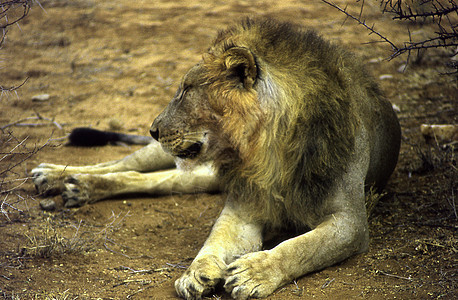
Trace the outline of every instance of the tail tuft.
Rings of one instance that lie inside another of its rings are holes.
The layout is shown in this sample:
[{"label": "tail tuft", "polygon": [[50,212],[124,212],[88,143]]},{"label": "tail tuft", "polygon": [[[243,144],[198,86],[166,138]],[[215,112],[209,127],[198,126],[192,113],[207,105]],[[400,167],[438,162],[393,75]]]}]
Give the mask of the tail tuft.
[{"label": "tail tuft", "polygon": [[69,141],[70,145],[87,147],[96,146],[104,146],[108,144],[122,144],[143,145],[147,145],[153,140],[152,137],[137,135],[133,135],[106,131],[102,131],[90,128],[82,127],[73,129],[69,136]]},{"label": "tail tuft", "polygon": [[69,136],[69,141],[71,145],[78,146],[88,147],[95,146],[102,146],[119,141],[119,136],[118,138],[117,133],[111,132],[102,131],[90,128],[82,127],[73,129]]}]

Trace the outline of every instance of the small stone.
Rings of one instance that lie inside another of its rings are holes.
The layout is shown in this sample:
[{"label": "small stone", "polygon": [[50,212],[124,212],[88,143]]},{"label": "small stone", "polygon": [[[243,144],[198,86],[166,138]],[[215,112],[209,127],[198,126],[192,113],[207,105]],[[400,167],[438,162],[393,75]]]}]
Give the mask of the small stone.
[{"label": "small stone", "polygon": [[109,130],[114,131],[120,131],[123,127],[123,122],[116,118],[112,118],[114,119],[110,119],[108,123],[109,129]]},{"label": "small stone", "polygon": [[384,75],[380,75],[379,78],[381,80],[385,80],[394,78],[393,77],[393,75],[389,74],[382,74]]},{"label": "small stone", "polygon": [[397,70],[397,72],[402,73],[404,73],[407,68],[407,64],[402,64]]},{"label": "small stone", "polygon": [[458,141],[458,125],[454,124],[422,124],[420,129],[423,136],[428,140],[436,140],[439,142],[443,142]]},{"label": "small stone", "polygon": [[45,199],[41,201],[40,202],[40,206],[43,210],[48,211],[52,211],[56,209],[56,204],[54,200],[50,199]]},{"label": "small stone", "polygon": [[368,63],[373,63],[371,64],[379,63],[384,60],[382,59],[384,58],[380,58],[380,57],[378,58],[374,58],[369,60]]},{"label": "small stone", "polygon": [[50,99],[50,95],[48,94],[39,94],[41,95],[36,95],[32,97],[32,101],[38,102],[42,102],[47,101]]}]

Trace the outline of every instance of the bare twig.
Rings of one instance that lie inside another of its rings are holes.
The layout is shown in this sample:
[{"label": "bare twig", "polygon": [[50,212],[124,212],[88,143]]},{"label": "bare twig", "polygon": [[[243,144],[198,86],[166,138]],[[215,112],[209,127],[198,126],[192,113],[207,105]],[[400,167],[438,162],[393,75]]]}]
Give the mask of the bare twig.
[{"label": "bare twig", "polygon": [[[34,113],[37,115],[33,117],[29,117],[21,119],[9,124],[0,127],[0,130],[3,130],[9,127],[16,126],[42,126],[53,125],[57,127],[59,129],[63,129],[62,125],[57,122],[53,119],[47,118],[42,116],[38,113]],[[32,123],[34,124],[28,123],[23,123],[31,120],[46,121],[50,123]]]},{"label": "bare twig", "polygon": [[330,279],[326,280],[326,281],[321,287],[321,289],[325,289],[330,286],[330,285],[334,280],[335,282],[335,278]]},{"label": "bare twig", "polygon": [[390,274],[386,272],[379,270],[377,270],[377,272],[383,275],[396,278],[410,281],[414,280],[410,277],[411,276],[407,277],[400,276],[398,275]]},{"label": "bare twig", "polygon": [[[7,135],[2,135],[0,135],[0,163],[2,163],[2,168],[0,171],[0,194],[2,198],[0,201],[0,212],[4,215],[8,222],[12,222],[9,216],[9,211],[16,211],[22,213],[24,212],[11,203],[12,196],[16,196],[19,202],[24,203],[27,207],[27,201],[19,193],[19,191],[24,184],[30,178],[17,175],[14,169],[29,159],[39,151],[48,145],[50,139],[44,144],[40,146],[35,146],[31,149],[25,145],[28,140],[27,136],[21,140],[17,139],[10,131]],[[0,131],[1,134],[5,131]]]},{"label": "bare twig", "polygon": [[26,142],[27,138],[28,137],[26,137],[15,146],[6,154],[1,158],[0,157],[0,162],[7,157],[13,154],[14,152],[15,154],[15,150]]},{"label": "bare twig", "polygon": [[166,265],[167,265],[174,268],[182,269],[186,269],[189,267],[187,266],[186,266],[179,264],[166,263]]},{"label": "bare twig", "polygon": [[18,179],[4,182],[2,183],[8,183],[16,181],[21,181],[21,183],[15,186],[14,187],[7,190],[4,190],[0,191],[0,194],[8,194],[18,189],[30,179],[28,178],[20,178],[22,179]]},{"label": "bare twig", "polygon": [[140,289],[133,293],[127,296],[126,298],[129,299],[138,294],[152,287],[153,286],[149,285],[144,288]]},{"label": "bare twig", "polygon": [[[114,241],[109,238],[108,235],[118,228],[123,220],[128,216],[129,216],[130,211],[128,211],[124,216],[120,218],[121,213],[120,212],[117,216],[113,211],[111,217],[109,217],[113,220],[105,226],[99,233],[99,236],[104,240],[103,245],[105,249],[113,253],[121,255],[127,258],[131,259],[133,258],[128,255],[123,253],[112,249],[108,246],[108,243],[113,243],[111,244],[117,245]],[[123,246],[125,248],[129,248],[124,246]]]},{"label": "bare twig", "polygon": [[149,274],[161,272],[170,272],[171,270],[171,269],[166,267],[164,268],[148,269],[136,270],[129,267],[123,266],[121,266],[117,269],[123,270],[127,270],[131,272],[133,274],[140,274],[144,273]]},{"label": "bare twig", "polygon": [[[458,13],[458,4],[453,0],[449,0],[445,3],[437,0],[426,0],[413,3],[418,7],[414,9],[400,0],[381,0],[382,13],[388,13],[393,15],[392,19],[402,21],[417,21],[417,18],[426,19],[431,19],[433,24],[437,25],[438,29],[434,32],[435,36],[424,39],[420,41],[413,41],[409,32],[409,41],[400,46],[393,42],[383,34],[375,30],[375,25],[369,26],[363,16],[364,1],[360,1],[361,5],[358,16],[356,17],[347,11],[347,7],[343,8],[330,1],[324,0],[321,1],[343,13],[346,17],[346,19],[350,18],[367,29],[370,33],[379,37],[381,41],[390,45],[392,49],[392,52],[388,59],[392,59],[406,53],[408,62],[412,51],[416,51],[424,49],[441,48],[449,48],[453,49],[453,56],[458,54],[458,27],[450,17],[451,14]],[[444,64],[456,70],[454,73],[458,73],[458,64],[452,62]]]},{"label": "bare twig", "polygon": [[[9,26],[13,25],[17,23],[26,17],[29,13],[32,2],[32,0],[11,0],[9,1],[5,1],[0,3],[0,7],[2,10],[0,13],[0,20],[2,20],[2,23],[0,23],[0,29],[5,29]],[[22,5],[22,14],[21,14],[17,17],[12,19],[12,20],[8,18],[8,12],[18,7]]]},{"label": "bare twig", "polygon": [[[27,82],[29,78],[27,77],[22,83],[16,86],[6,87],[0,85],[0,98],[5,94],[15,91],[22,87]],[[5,38],[5,35],[3,35],[2,40],[0,40],[0,47],[2,43],[4,38]],[[7,33],[3,33],[5,34]]]},{"label": "bare twig", "polygon": [[[49,138],[46,143],[41,146],[35,148],[31,150],[27,150],[26,154],[25,152],[25,157],[16,162],[9,166],[4,170],[0,172],[0,176],[7,173],[14,169],[14,168],[30,158],[31,157],[36,153],[48,145],[49,141]],[[4,155],[0,161],[4,159],[8,156],[16,155],[17,153],[14,152],[17,148],[23,144],[24,144],[27,139],[27,137],[21,141],[19,145],[15,146],[14,148]]]},{"label": "bare twig", "polygon": [[117,284],[113,285],[113,287],[117,287],[123,285],[125,285],[131,283],[139,283],[143,285],[146,285],[151,283],[151,281],[150,280],[146,280],[130,279],[126,279],[128,280],[123,280],[123,281]]},{"label": "bare twig", "polygon": [[[1,32],[0,45],[0,49],[3,44],[6,38],[8,32],[7,28],[15,24],[17,24],[27,16],[30,10],[33,1],[40,3],[36,0],[9,0],[5,1],[0,1],[0,26]],[[5,94],[15,92],[27,82],[28,78],[26,78],[20,85],[14,86],[6,87],[0,84],[0,98]],[[20,10],[19,14],[14,13],[18,10]],[[14,16],[10,18],[11,14]]]},{"label": "bare twig", "polygon": [[2,214],[6,217],[9,222],[11,222],[11,219],[9,217],[8,212],[5,208],[4,210],[4,205],[6,205],[10,206],[6,201],[8,197],[8,193],[3,200],[0,206],[0,210]]},{"label": "bare twig", "polygon": [[[370,31],[370,34],[374,34],[378,36],[382,41],[387,43],[390,44],[394,51],[398,51],[398,47],[383,35],[378,32],[374,30],[375,23],[371,26],[369,26],[366,22],[366,21],[361,19],[361,16],[363,9],[361,6],[360,16],[359,17],[355,17],[351,14],[347,12],[347,8],[342,9],[337,5],[334,3],[324,0],[321,1],[333,7],[343,13],[349,18],[353,19],[368,30]],[[364,1],[363,4],[364,6]]]},{"label": "bare twig", "polygon": [[[385,0],[381,2],[384,7],[383,11],[394,14],[393,19],[404,20],[415,20],[418,18],[428,18],[428,17],[441,19],[441,18],[450,14],[451,13],[458,11],[458,8],[454,0],[450,0],[448,4],[452,6],[444,6],[444,4],[436,0],[428,0],[420,1],[416,4],[418,8],[425,7],[426,10],[416,10],[409,6],[404,6],[400,0],[394,2]],[[428,5],[431,7],[426,7]]]}]

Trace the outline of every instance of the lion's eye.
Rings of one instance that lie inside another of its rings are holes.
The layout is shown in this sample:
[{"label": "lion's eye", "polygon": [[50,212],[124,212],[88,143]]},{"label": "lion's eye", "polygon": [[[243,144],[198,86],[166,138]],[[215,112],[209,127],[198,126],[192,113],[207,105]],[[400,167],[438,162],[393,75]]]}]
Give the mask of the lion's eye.
[{"label": "lion's eye", "polygon": [[182,91],[181,89],[180,99],[184,99],[182,98],[186,95],[190,88],[189,86],[184,86],[186,87],[183,87]]}]

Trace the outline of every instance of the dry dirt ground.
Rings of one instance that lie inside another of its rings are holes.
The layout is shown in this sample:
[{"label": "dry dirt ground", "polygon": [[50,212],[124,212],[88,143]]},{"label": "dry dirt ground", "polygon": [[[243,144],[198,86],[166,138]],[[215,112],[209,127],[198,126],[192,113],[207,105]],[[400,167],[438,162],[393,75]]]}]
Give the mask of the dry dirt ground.
[{"label": "dry dirt ground", "polygon": [[[77,209],[63,209],[60,196],[56,196],[57,208],[54,212],[43,212],[39,207],[40,197],[28,177],[32,168],[43,162],[73,165],[91,164],[121,158],[139,148],[126,146],[83,148],[65,146],[64,138],[74,127],[85,126],[146,135],[154,118],[172,97],[182,75],[199,60],[217,31],[243,16],[264,15],[295,22],[317,29],[330,40],[344,45],[360,55],[397,108],[403,132],[403,142],[398,166],[389,184],[387,196],[379,203],[370,219],[371,244],[369,252],[350,258],[340,264],[300,278],[277,291],[269,299],[315,298],[320,299],[429,299],[433,298],[454,299],[458,296],[457,269],[457,219],[455,197],[457,190],[456,151],[452,142],[426,143],[419,129],[421,124],[457,124],[457,77],[440,75],[440,67],[446,59],[443,52],[429,52],[402,72],[398,72],[407,57],[388,61],[383,59],[390,55],[390,47],[380,43],[364,44],[378,39],[349,20],[342,26],[345,16],[317,0],[215,1],[152,1],[40,0],[42,7],[34,5],[27,18],[11,28],[1,50],[0,84],[4,86],[16,85],[29,78],[17,92],[3,94],[0,100],[0,170],[1,174],[0,255],[0,297],[7,299],[175,299],[173,283],[190,263],[201,246],[222,206],[222,195],[173,195],[162,197],[139,195],[103,201]],[[393,40],[399,42],[408,40],[408,27],[414,38],[426,36],[434,29],[431,24],[400,24],[381,14],[378,5],[366,0],[364,17]],[[211,299],[229,299],[222,290],[217,290]],[[359,14],[359,3],[348,1],[350,11]],[[32,101],[32,96],[50,94],[48,101]],[[344,7],[346,1],[335,1]]]}]

